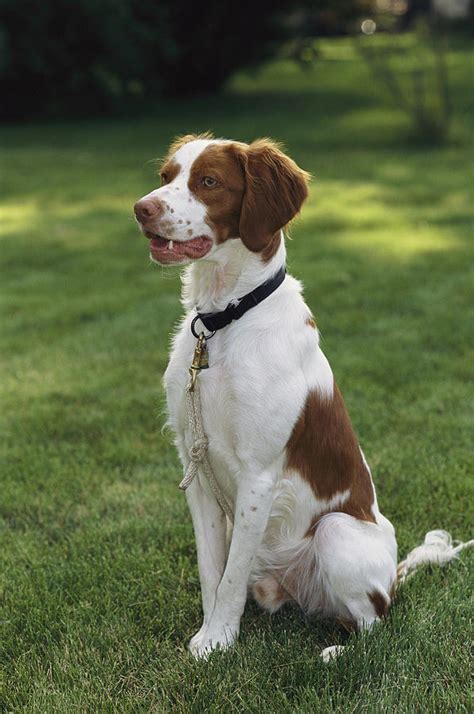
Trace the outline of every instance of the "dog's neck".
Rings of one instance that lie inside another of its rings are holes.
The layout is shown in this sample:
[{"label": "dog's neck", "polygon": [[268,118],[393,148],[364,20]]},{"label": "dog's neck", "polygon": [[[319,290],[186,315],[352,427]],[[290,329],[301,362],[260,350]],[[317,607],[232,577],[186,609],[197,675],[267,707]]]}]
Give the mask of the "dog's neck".
[{"label": "dog's neck", "polygon": [[271,278],[285,264],[286,254],[283,233],[280,245],[274,256],[265,263],[260,254],[249,251],[240,240],[229,240],[219,246],[208,259],[203,259],[195,262],[188,266],[182,275],[182,301],[186,311],[196,308],[201,312],[214,312],[222,310],[230,303],[237,300]]}]

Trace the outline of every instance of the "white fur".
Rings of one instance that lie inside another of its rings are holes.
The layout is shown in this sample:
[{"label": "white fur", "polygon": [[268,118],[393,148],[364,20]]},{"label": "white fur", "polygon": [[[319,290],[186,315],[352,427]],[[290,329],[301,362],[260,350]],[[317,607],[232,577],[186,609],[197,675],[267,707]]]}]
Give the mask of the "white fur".
[{"label": "white fur", "polygon": [[[263,302],[209,339],[209,368],[199,374],[204,428],[209,440],[209,461],[221,488],[236,515],[229,550],[226,545],[227,522],[201,472],[186,493],[194,524],[203,604],[203,626],[190,642],[192,654],[205,657],[213,648],[230,646],[238,635],[249,586],[267,582],[274,593],[288,585],[288,599],[296,600],[307,612],[319,612],[354,621],[361,627],[368,627],[378,618],[367,593],[376,592],[387,600],[396,578],[397,548],[393,526],[379,511],[376,500],[373,509],[376,523],[361,522],[348,515],[336,512],[323,515],[312,538],[306,535],[315,516],[343,504],[350,494],[344,491],[328,501],[320,501],[298,474],[286,468],[285,447],[311,390],[317,390],[323,398],[332,398],[334,382],[330,366],[320,348],[318,331],[306,323],[311,314],[304,301],[300,283],[288,274],[280,287]],[[186,268],[183,277],[183,304],[187,313],[173,339],[170,361],[164,377],[171,425],[183,467],[187,468],[192,437],[186,418],[185,393],[195,342],[189,327],[197,309],[204,312],[224,309],[273,275],[285,264],[286,254],[283,236],[278,252],[266,264],[258,254],[250,252],[237,237],[219,245],[206,222],[206,209],[189,190],[187,183],[193,161],[210,142],[204,139],[186,144],[174,157],[182,168],[176,180],[150,194],[166,202],[167,235],[183,240],[190,220],[194,235],[207,234],[215,241],[209,253]]]}]

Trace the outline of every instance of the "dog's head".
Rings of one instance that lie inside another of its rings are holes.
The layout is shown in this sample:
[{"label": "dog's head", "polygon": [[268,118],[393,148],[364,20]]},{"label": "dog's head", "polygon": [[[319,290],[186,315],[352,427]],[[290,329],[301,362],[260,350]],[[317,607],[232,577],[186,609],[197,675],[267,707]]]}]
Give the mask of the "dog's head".
[{"label": "dog's head", "polygon": [[144,235],[150,239],[150,257],[156,262],[163,264],[175,264],[211,257],[225,241],[239,238],[250,251],[262,253],[262,260],[269,259],[280,242],[279,232],[299,211],[308,193],[307,187],[309,176],[273,142],[267,139],[260,139],[249,145],[226,140],[215,140],[210,135],[198,136],[189,135],[176,140],[171,146],[161,169],[161,186],[140,199],[134,206],[135,216]]}]

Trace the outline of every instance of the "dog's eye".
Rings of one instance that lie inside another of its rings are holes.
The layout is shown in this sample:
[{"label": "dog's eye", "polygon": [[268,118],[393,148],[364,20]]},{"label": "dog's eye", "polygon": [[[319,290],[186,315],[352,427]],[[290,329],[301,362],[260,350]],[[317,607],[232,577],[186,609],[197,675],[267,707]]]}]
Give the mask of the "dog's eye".
[{"label": "dog's eye", "polygon": [[168,175],[165,173],[161,173],[160,175],[161,181],[161,185],[163,185],[167,183],[168,181]]},{"label": "dog's eye", "polygon": [[217,181],[217,180],[209,176],[205,176],[202,180],[203,185],[207,187],[208,188],[212,188],[216,186],[218,182]]}]

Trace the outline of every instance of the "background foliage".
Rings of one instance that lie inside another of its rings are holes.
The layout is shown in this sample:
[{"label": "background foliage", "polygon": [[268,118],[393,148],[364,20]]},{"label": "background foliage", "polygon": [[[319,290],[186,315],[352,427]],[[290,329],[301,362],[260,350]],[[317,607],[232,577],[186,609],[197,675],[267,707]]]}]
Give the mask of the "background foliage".
[{"label": "background foliage", "polygon": [[255,65],[273,55],[287,38],[302,35],[345,31],[348,22],[371,3],[367,0],[253,0],[249,2],[227,2],[220,0],[207,0],[205,5],[187,0],[154,0],[150,2],[131,0],[0,0],[0,94],[6,99],[0,105],[0,119],[29,118],[42,115],[93,114],[115,111],[125,112],[163,94],[178,96],[217,91],[236,69]]}]

